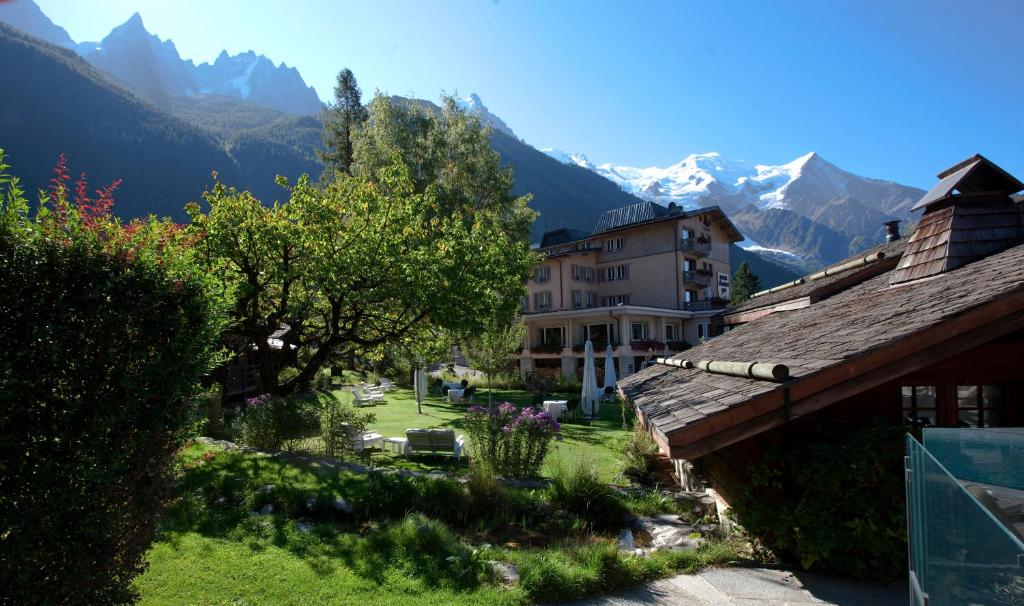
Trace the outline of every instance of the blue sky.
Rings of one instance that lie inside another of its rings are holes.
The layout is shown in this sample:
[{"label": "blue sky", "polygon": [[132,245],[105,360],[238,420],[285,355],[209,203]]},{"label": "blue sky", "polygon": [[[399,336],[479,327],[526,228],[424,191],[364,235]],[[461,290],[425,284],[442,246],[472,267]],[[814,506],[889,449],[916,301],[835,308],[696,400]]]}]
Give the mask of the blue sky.
[{"label": "blue sky", "polygon": [[527,142],[585,154],[593,161],[639,166],[672,164],[692,152],[714,151],[759,163],[783,163],[812,150],[849,171],[927,188],[935,181],[934,173],[978,151],[1024,179],[1024,82],[1024,1],[1001,0],[889,2],[879,1],[644,2],[566,1],[406,1],[258,0],[242,1],[36,0],[46,14],[78,41],[97,40],[138,10],[151,33],[173,39],[182,56],[199,62],[213,59],[223,48],[233,53],[251,49],[296,67],[326,101],[339,68],[351,67],[364,90],[436,99],[442,92],[480,95],[485,104]]}]

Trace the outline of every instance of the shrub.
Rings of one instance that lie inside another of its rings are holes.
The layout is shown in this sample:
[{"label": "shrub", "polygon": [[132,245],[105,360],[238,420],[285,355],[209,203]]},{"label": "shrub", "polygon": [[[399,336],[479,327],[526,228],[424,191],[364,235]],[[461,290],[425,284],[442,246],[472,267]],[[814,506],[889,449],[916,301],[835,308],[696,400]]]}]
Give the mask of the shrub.
[{"label": "shrub", "polygon": [[[143,560],[171,487],[169,469],[187,421],[186,405],[196,392],[201,374],[210,368],[219,312],[201,274],[193,271],[176,229],[168,223],[137,223],[128,229],[108,217],[82,214],[59,193],[53,209],[44,204],[33,220],[22,197],[13,191],[0,154],[0,187],[7,185],[0,216],[0,396],[0,603],[98,604],[129,603],[135,598],[131,580],[144,568]],[[162,242],[146,240],[159,233]]]},{"label": "shrub", "polygon": [[638,426],[624,448],[623,454],[624,462],[623,474],[633,480],[638,481],[646,478],[651,469],[652,461],[659,451],[658,444],[648,432]]},{"label": "shrub", "polygon": [[319,414],[319,425],[321,438],[324,446],[324,456],[331,458],[338,458],[346,450],[351,451],[353,447],[353,439],[356,434],[365,431],[366,427],[375,420],[374,414],[358,412],[350,403],[342,401],[332,394],[323,394],[319,399],[321,407]]},{"label": "shrub", "polygon": [[480,406],[471,406],[466,412],[466,429],[469,434],[474,456],[478,463],[490,466],[492,470],[507,477],[524,478],[537,476],[548,450],[552,439],[560,436],[561,429],[558,421],[548,414],[529,407],[519,411],[511,403],[505,402],[489,410]]},{"label": "shrub", "polygon": [[858,428],[826,431],[804,441],[787,440],[769,449],[761,463],[753,468],[750,480],[732,508],[737,521],[779,556],[796,558],[806,568],[816,567],[861,577],[892,578],[905,569],[906,537],[903,475],[901,469],[904,429],[898,425],[873,424]]},{"label": "shrub", "polygon": [[237,440],[246,445],[265,451],[275,451],[279,449],[283,439],[279,424],[275,418],[275,398],[267,394],[247,399],[245,410],[235,417],[236,428],[234,432]]},{"label": "shrub", "polygon": [[461,587],[474,587],[488,576],[489,567],[478,551],[462,543],[447,527],[443,522],[431,519],[421,514],[415,513],[407,516],[384,530],[371,534],[361,546],[362,560],[374,562],[376,566],[383,568],[389,564],[394,565],[408,573],[424,579],[428,584]]},{"label": "shrub", "polygon": [[556,468],[552,483],[549,488],[549,497],[552,504],[578,516],[584,524],[596,529],[615,529],[621,526],[627,510],[620,495],[611,487],[601,479],[596,466],[587,461],[578,460],[572,465],[561,464]]}]

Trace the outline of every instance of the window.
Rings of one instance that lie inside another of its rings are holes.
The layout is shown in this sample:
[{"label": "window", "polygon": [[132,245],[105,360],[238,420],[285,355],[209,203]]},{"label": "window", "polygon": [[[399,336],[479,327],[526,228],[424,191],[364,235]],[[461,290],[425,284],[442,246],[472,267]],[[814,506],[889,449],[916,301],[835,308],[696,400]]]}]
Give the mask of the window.
[{"label": "window", "polygon": [[622,265],[605,267],[605,277],[606,281],[610,282],[612,281],[628,279],[629,275],[629,271],[627,263]]},{"label": "window", "polygon": [[1004,398],[1002,387],[997,385],[971,385],[969,386],[957,386],[957,426],[962,427],[993,427],[1000,426],[1002,420],[1001,415]]},{"label": "window", "polygon": [[529,310],[529,296],[525,294],[522,298],[521,311],[526,314]]},{"label": "window", "polygon": [[697,334],[698,340],[705,340],[710,338],[710,323],[706,321],[702,321],[697,323]]},{"label": "window", "polygon": [[901,390],[903,411],[904,417],[913,427],[918,428],[936,425],[936,386],[902,386]]},{"label": "window", "polygon": [[597,297],[596,292],[588,291],[586,294],[586,303],[587,307],[597,307]]},{"label": "window", "polygon": [[665,341],[677,341],[681,340],[680,331],[680,326],[677,324],[671,323],[665,325]]},{"label": "window", "polygon": [[550,309],[551,305],[551,291],[542,291],[534,294],[534,306],[537,311]]},{"label": "window", "polygon": [[631,325],[631,337],[632,341],[644,341],[648,339],[648,324],[645,322],[633,322]]},{"label": "window", "polygon": [[573,307],[578,308],[583,306],[583,292],[580,290],[572,290],[572,297]]},{"label": "window", "polygon": [[581,266],[573,264],[571,267],[571,275],[573,281],[582,281],[583,271],[582,273],[583,268]]},{"label": "window", "polygon": [[621,250],[623,247],[623,237],[608,238],[605,243],[605,248],[606,252],[615,252]]},{"label": "window", "polygon": [[547,345],[564,346],[564,327],[550,327],[546,328],[543,328],[541,334],[541,340],[543,345]]},{"label": "window", "polygon": [[586,324],[584,333],[585,339],[591,339],[596,345],[600,343],[600,347],[605,347],[609,342],[616,343],[616,325],[613,323],[605,324]]},{"label": "window", "polygon": [[684,301],[688,303],[695,302],[697,299],[697,291],[687,290],[684,293]]},{"label": "window", "polygon": [[594,282],[595,276],[595,272],[594,268],[590,267],[584,267],[584,280],[590,283]]},{"label": "window", "polygon": [[683,227],[680,232],[680,236],[681,240],[686,241],[690,240],[693,236],[692,231],[685,227]]},{"label": "window", "polygon": [[605,306],[628,305],[630,301],[630,295],[619,295],[604,297],[602,299],[602,305]]},{"label": "window", "polygon": [[544,266],[536,269],[535,274],[535,281],[538,283],[545,283],[549,281],[550,277],[550,266]]},{"label": "window", "polygon": [[684,261],[684,271],[694,271],[696,268],[696,263],[692,259],[686,258]]}]

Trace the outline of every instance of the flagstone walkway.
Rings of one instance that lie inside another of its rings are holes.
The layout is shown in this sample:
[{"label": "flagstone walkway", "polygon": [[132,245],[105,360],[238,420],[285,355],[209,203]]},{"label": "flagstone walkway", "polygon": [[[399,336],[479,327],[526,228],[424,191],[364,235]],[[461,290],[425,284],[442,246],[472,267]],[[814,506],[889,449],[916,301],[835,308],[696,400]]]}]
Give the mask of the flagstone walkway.
[{"label": "flagstone walkway", "polygon": [[763,568],[714,568],[690,575],[682,575],[653,582],[627,593],[573,602],[570,606],[776,606],[812,604],[817,605],[854,606],[904,606],[907,602],[907,591],[903,583],[882,584],[856,581],[828,575]]}]

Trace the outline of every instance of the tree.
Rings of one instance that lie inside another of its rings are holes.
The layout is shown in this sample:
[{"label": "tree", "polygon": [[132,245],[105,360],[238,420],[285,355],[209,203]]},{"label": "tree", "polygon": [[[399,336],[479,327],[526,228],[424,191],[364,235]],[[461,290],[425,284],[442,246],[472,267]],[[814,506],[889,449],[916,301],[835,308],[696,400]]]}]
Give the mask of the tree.
[{"label": "tree", "polygon": [[510,325],[497,325],[488,327],[484,330],[464,340],[464,353],[472,367],[485,373],[488,386],[488,406],[492,406],[491,391],[491,381],[492,377],[508,367],[511,357],[523,344],[525,329],[522,323],[515,323]]},{"label": "tree", "polygon": [[747,262],[743,261],[733,277],[731,291],[731,295],[732,304],[736,305],[748,299],[755,293],[761,291],[761,285],[758,276],[752,272]]},{"label": "tree", "polygon": [[323,141],[325,149],[317,151],[317,155],[324,168],[321,180],[327,182],[332,181],[337,173],[349,174],[353,159],[353,135],[355,130],[367,121],[368,113],[361,101],[361,92],[355,77],[351,70],[346,68],[339,72],[334,92],[334,102],[324,111],[323,118],[324,127]]},{"label": "tree", "polygon": [[[393,163],[364,176],[339,175],[326,187],[314,187],[306,176],[290,187],[289,201],[267,208],[247,192],[238,192],[219,183],[205,196],[210,210],[204,214],[195,203],[188,207],[197,248],[208,263],[207,272],[222,279],[225,291],[234,292],[234,301],[224,342],[244,343],[259,359],[262,391],[286,395],[307,385],[326,363],[350,352],[360,353],[395,343],[427,325],[446,330],[481,330],[496,318],[511,317],[523,293],[523,284],[535,261],[525,237],[532,214],[501,182],[490,181],[495,193],[466,213],[442,202],[434,185],[417,192],[410,174],[417,168],[407,166],[396,152]],[[268,340],[284,323],[290,327],[279,347],[297,349],[296,359],[284,361]],[[279,385],[281,364],[293,364],[299,371],[295,377]],[[479,173],[477,178],[486,182],[488,175]]]}]

